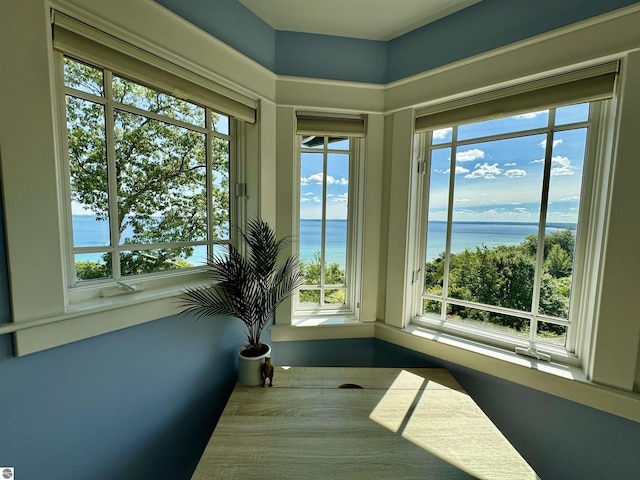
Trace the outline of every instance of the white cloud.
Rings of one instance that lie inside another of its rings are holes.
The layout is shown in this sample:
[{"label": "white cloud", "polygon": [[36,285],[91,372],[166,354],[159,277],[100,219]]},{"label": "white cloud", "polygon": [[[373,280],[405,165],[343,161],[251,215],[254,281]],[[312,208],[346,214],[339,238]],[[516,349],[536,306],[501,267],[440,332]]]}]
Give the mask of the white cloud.
[{"label": "white cloud", "polygon": [[537,159],[539,160],[534,160],[529,163],[544,163],[544,159]]},{"label": "white cloud", "polygon": [[566,157],[560,156],[556,156],[551,159],[552,164],[551,173],[552,176],[573,175],[575,168],[571,165],[571,161]]},{"label": "white cloud", "polygon": [[469,203],[471,200],[467,198],[463,198],[461,199],[456,199],[456,202],[459,203]]},{"label": "white cloud", "polygon": [[348,185],[348,180],[344,178],[337,179],[331,176],[327,176],[327,185]]},{"label": "white cloud", "polygon": [[[564,142],[563,141],[562,139],[557,139],[553,141],[553,147],[555,147],[560,144]],[[539,144],[540,147],[544,149],[545,147],[546,149],[546,143],[547,141],[545,137]]]},{"label": "white cloud", "polygon": [[503,169],[498,168],[498,164],[494,163],[492,166],[487,163],[482,164],[476,164],[475,169],[472,173],[465,175],[465,178],[479,178],[492,179],[501,174]]},{"label": "white cloud", "polygon": [[505,163],[504,166],[507,167],[511,166],[515,166],[518,164],[514,162],[510,162],[512,163]]},{"label": "white cloud", "polygon": [[[456,166],[455,169],[455,173],[458,174],[468,173],[469,171],[469,169],[460,166]],[[450,169],[445,169],[447,170],[441,172],[444,174],[446,174],[450,173]]]},{"label": "white cloud", "polygon": [[[307,177],[301,177],[301,185],[317,184],[321,185],[323,181],[323,175],[320,171],[320,173],[316,173],[311,175]],[[337,179],[329,175],[326,178],[327,185],[348,185],[348,180],[344,178]]]},{"label": "white cloud", "polygon": [[522,114],[516,115],[511,118],[518,120],[526,119],[530,119],[534,118],[539,115],[548,113],[547,112],[546,110],[544,111],[533,112]]},{"label": "white cloud", "polygon": [[519,213],[525,213],[527,212],[527,208],[523,207],[517,207],[519,208],[514,208],[514,212],[515,211]]},{"label": "white cloud", "polygon": [[432,136],[433,134],[433,139],[440,140],[442,140],[446,138],[448,134],[450,134],[452,130],[452,128],[445,128],[447,129],[442,129],[434,130]]},{"label": "white cloud", "polygon": [[333,202],[340,203],[345,203],[345,205],[348,201],[348,193],[344,193],[336,195],[333,195],[334,199],[332,199]]},{"label": "white cloud", "polygon": [[485,152],[479,149],[472,149],[466,151],[458,152],[456,155],[456,160],[461,162],[470,161],[476,160],[480,158],[484,158]]},{"label": "white cloud", "polygon": [[520,169],[511,169],[504,172],[505,176],[512,178],[519,177],[523,177],[527,175],[527,171]]}]

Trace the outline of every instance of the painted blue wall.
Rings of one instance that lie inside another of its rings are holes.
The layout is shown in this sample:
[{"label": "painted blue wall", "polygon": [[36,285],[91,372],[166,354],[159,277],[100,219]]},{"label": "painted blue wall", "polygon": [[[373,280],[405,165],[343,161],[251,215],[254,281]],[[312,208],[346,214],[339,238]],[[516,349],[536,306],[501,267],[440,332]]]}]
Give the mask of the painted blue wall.
[{"label": "painted blue wall", "polygon": [[[0,335],[0,466],[14,466],[16,477],[22,480],[102,480],[189,479],[231,392],[236,380],[236,356],[244,335],[239,320],[228,319],[212,322],[195,322],[191,317],[171,317],[19,358],[14,356],[11,335]],[[0,313],[3,322],[8,319],[9,309],[4,233],[0,230]]]},{"label": "painted blue wall", "polygon": [[386,77],[387,82],[401,79],[411,75],[479,54],[553,30],[637,2],[633,0],[484,0],[474,5],[390,41]]},{"label": "painted blue wall", "polygon": [[280,31],[276,31],[276,73],[286,75],[339,80],[374,83],[382,84],[386,82],[387,42],[314,34]]},{"label": "painted blue wall", "polygon": [[273,342],[273,361],[279,365],[314,366],[353,366],[419,368],[442,367],[449,369],[463,387],[533,468],[543,480],[567,479],[594,480],[611,479],[639,479],[640,459],[638,452],[638,440],[640,436],[640,424],[554,396],[390,344],[376,339],[350,339],[346,340],[323,340],[292,342]]},{"label": "painted blue wall", "polygon": [[154,0],[157,2],[206,32],[211,34],[218,39],[270,70],[275,72],[275,30],[243,5],[237,0],[191,0],[187,2],[183,0]]},{"label": "painted blue wall", "polygon": [[383,84],[397,80],[534,36],[638,2],[637,0],[484,0],[465,9],[387,42],[293,32],[276,31],[236,0],[155,0],[159,3],[277,74],[307,77]]}]

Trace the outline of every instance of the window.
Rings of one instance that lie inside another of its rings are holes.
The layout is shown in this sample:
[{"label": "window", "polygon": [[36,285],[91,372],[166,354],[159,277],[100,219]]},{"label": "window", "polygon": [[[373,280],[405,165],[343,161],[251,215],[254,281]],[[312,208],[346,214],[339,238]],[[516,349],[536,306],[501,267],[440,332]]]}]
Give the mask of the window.
[{"label": "window", "polygon": [[244,199],[235,196],[235,183],[243,181],[238,176],[236,138],[244,123],[255,123],[257,102],[229,89],[61,13],[53,12],[53,47],[59,82],[60,140],[61,149],[60,174],[64,185],[59,191],[63,223],[66,285],[69,289],[67,303],[177,285],[189,280],[185,275],[196,275],[209,256],[223,250],[231,238]]},{"label": "window", "polygon": [[63,63],[66,109],[66,122],[71,224],[70,259],[71,287],[97,280],[125,281],[134,276],[187,268],[204,264],[209,254],[230,239],[230,155],[232,142],[230,117],[147,86],[106,69],[65,57]]},{"label": "window", "polygon": [[325,136],[301,137],[300,172],[300,188],[299,253],[305,281],[299,292],[299,306],[344,308],[348,304],[347,272],[348,232],[349,175],[351,152],[351,141],[347,138],[337,138]]},{"label": "window", "polygon": [[[579,293],[592,267],[585,261],[589,240],[590,200],[594,179],[592,175],[602,102],[567,102],[554,106],[522,111],[506,117],[459,123],[430,129],[416,135],[420,152],[419,179],[418,235],[413,283],[414,321],[442,331],[545,359],[558,356],[569,362],[576,361],[581,331],[579,327],[586,303]],[[476,104],[466,111],[475,120],[473,113],[483,109]]]},{"label": "window", "polygon": [[341,135],[340,131],[353,135],[348,126],[354,126],[363,133],[364,125],[361,117],[348,118],[344,121],[347,126],[336,128],[336,120],[321,119],[330,126],[331,134],[325,134],[328,130],[318,123],[318,119],[298,114],[299,161],[298,244],[302,270],[306,281],[297,294],[296,313],[303,315],[321,311],[325,313],[357,314],[357,284],[356,273],[359,257],[356,246],[358,235],[356,217],[359,203],[357,188],[357,155],[359,138]]}]

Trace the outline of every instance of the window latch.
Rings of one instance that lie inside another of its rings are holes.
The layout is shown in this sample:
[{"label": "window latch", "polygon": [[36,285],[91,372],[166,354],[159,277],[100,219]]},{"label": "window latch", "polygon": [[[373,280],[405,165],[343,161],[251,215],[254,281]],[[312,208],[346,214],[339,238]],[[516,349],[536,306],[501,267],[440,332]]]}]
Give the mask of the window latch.
[{"label": "window latch", "polygon": [[529,348],[521,347],[515,347],[515,352],[518,354],[527,356],[535,358],[542,361],[550,362],[551,358],[550,355],[539,351],[534,347],[527,347]]}]

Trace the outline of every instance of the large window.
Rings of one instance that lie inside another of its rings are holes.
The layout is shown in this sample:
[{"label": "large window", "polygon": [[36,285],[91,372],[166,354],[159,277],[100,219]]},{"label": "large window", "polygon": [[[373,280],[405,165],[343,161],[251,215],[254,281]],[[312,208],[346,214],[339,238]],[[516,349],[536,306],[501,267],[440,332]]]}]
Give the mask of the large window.
[{"label": "large window", "polygon": [[355,139],[318,135],[299,136],[300,144],[299,232],[299,253],[305,281],[298,294],[298,311],[319,310],[342,312],[353,310],[353,291],[352,284],[354,259],[351,250],[354,234],[353,216],[351,204],[354,198],[353,181]]},{"label": "large window", "polygon": [[70,267],[73,272],[71,285],[80,285],[101,279],[120,281],[135,276],[202,265],[217,246],[229,240],[230,228],[230,184],[231,120],[228,116],[150,87],[108,70],[64,56],[63,65],[66,117],[70,214]]},{"label": "large window", "polygon": [[587,163],[592,161],[593,151],[589,151],[590,136],[597,134],[596,122],[601,106],[597,101],[527,112],[504,118],[457,125],[419,134],[425,162],[421,164],[423,203],[421,213],[423,238],[420,251],[423,267],[416,271],[418,289],[416,311],[419,321],[458,334],[500,345],[511,345],[539,358],[547,358],[551,352],[575,352],[577,314],[576,287],[586,268],[577,252],[584,248],[587,231],[583,221],[589,182]]}]

